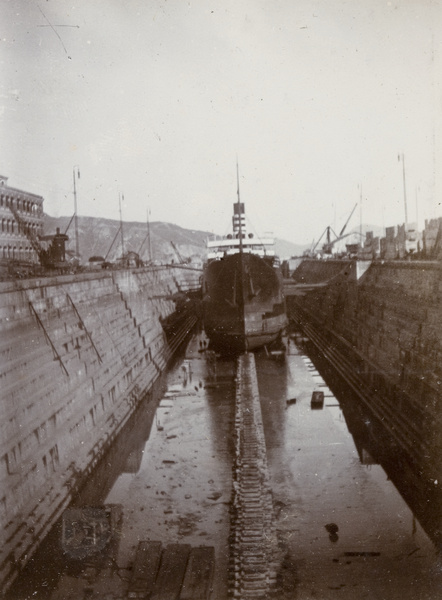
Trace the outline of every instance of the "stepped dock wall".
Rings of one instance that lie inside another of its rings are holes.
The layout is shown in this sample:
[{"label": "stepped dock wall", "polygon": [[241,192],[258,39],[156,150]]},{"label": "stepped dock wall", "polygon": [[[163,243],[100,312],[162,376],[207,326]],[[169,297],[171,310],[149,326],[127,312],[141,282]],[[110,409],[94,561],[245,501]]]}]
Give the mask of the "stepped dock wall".
[{"label": "stepped dock wall", "polygon": [[316,346],[319,355],[330,363],[352,387],[390,441],[389,455],[398,457],[395,476],[404,494],[420,498],[416,511],[421,521],[427,524],[432,536],[438,543],[442,542],[442,482],[442,266],[440,261],[375,261],[371,262],[331,260],[327,261],[305,260],[294,273],[294,280],[305,285],[306,293],[287,298],[289,313]]},{"label": "stepped dock wall", "polygon": [[0,447],[0,516],[1,522],[0,587],[5,590],[20,572],[47,533],[63,512],[124,425],[164,370],[172,353],[160,322],[175,311],[174,297],[177,293],[197,288],[200,272],[176,266],[77,274],[0,283]]}]

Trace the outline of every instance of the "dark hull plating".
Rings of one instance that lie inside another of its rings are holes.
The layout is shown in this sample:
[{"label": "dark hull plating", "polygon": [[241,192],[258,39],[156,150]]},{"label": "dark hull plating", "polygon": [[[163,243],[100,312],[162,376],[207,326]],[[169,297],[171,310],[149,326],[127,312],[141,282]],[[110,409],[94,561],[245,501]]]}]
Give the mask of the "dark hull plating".
[{"label": "dark hull plating", "polygon": [[281,274],[270,265],[266,260],[252,254],[245,253],[228,256],[220,260],[210,262],[205,268],[203,290],[204,326],[207,334],[213,345],[222,350],[240,351],[256,349],[272,342],[278,338],[286,325],[286,316]]}]

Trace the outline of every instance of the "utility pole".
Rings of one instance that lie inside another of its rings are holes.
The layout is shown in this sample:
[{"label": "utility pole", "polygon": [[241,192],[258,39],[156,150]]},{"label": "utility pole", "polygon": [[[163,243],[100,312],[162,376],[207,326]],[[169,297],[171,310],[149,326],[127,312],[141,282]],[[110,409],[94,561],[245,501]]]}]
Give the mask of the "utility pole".
[{"label": "utility pole", "polygon": [[404,197],[404,201],[405,221],[405,231],[409,230],[408,229],[408,219],[407,204],[406,189],[405,168],[405,164],[404,155],[402,152],[402,155],[399,155],[398,158],[399,161],[402,160],[403,170],[403,179]]},{"label": "utility pole", "polygon": [[74,196],[74,210],[75,232],[76,256],[78,259],[80,258],[79,249],[78,224],[77,201],[76,178],[80,179],[80,173],[78,165],[73,166],[73,174]]},{"label": "utility pole", "polygon": [[124,258],[124,240],[123,226],[122,213],[121,202],[122,198],[124,203],[124,195],[120,193],[119,196],[119,202],[120,220],[121,238],[122,254],[122,258]]},{"label": "utility pole", "polygon": [[419,220],[418,201],[418,194],[419,188],[420,187],[416,186],[415,191],[415,201],[416,219],[416,225],[418,232],[419,230]]},{"label": "utility pole", "polygon": [[148,207],[147,212],[147,225],[148,245],[148,259],[150,263],[152,260],[152,248],[151,244],[150,225],[150,221],[149,217],[150,213],[150,209]]}]

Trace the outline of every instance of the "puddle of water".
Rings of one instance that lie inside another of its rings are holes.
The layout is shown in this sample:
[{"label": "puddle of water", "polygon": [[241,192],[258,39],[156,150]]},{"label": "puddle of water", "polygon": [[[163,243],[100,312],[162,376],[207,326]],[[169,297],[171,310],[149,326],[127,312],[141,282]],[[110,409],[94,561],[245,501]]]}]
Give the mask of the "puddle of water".
[{"label": "puddle of water", "polygon": [[[206,363],[204,353],[195,352],[199,338],[192,341],[185,358],[186,372],[182,369],[183,364],[178,364],[168,375],[168,391],[176,393],[173,400],[161,401],[157,414],[162,429],[154,428],[144,447],[143,458],[137,473],[131,476],[121,475],[106,498],[106,503],[122,503],[124,512],[123,529],[118,558],[119,565],[129,565],[139,540],[157,540],[167,543],[187,543],[194,546],[203,545],[215,547],[216,563],[216,583],[213,598],[223,600],[227,597],[227,569],[228,559],[229,509],[231,493],[231,472],[233,443],[230,438],[234,411],[233,363],[218,364],[216,381]],[[224,383],[230,380],[230,386],[215,384],[224,377]]]},{"label": "puddle of water", "polygon": [[121,598],[125,596],[137,545],[140,540],[159,540],[165,545],[172,543],[188,543],[194,546],[214,546],[216,554],[216,579],[212,600],[224,600],[227,596],[229,513],[233,443],[231,436],[234,409],[233,362],[219,362],[216,373],[206,365],[206,353],[197,351],[198,337],[189,344],[186,356],[176,364],[157,387],[164,390],[160,397],[141,406],[130,425],[111,450],[75,502],[75,507],[117,505],[122,514],[117,545],[103,563],[97,566],[83,561],[75,566],[66,563],[60,552],[61,529],[55,528],[31,564],[11,600],[30,598],[43,598],[53,600],[77,600],[87,595],[98,598]]}]

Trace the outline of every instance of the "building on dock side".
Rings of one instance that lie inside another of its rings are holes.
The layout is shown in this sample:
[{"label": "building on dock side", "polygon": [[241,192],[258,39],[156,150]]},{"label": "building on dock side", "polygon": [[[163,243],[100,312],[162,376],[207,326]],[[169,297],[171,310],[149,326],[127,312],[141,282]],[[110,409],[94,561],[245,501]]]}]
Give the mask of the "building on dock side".
[{"label": "building on dock side", "polygon": [[[30,241],[29,237],[24,230],[25,227],[33,237],[37,238],[43,234],[43,197],[35,194],[8,186],[8,178],[0,175],[0,218],[1,222],[0,237],[0,260],[16,260],[34,262],[38,262],[38,256]],[[12,211],[16,211],[19,215],[22,225],[18,223]]]}]

